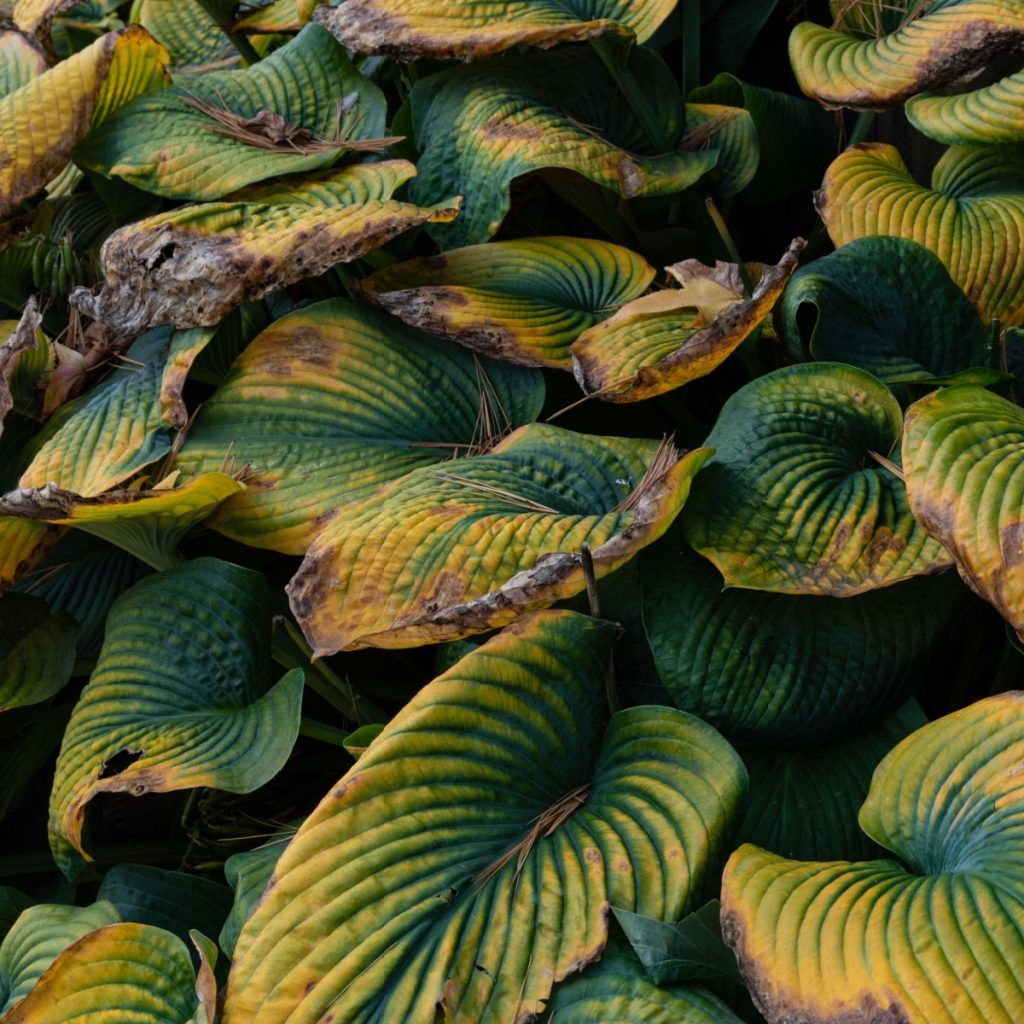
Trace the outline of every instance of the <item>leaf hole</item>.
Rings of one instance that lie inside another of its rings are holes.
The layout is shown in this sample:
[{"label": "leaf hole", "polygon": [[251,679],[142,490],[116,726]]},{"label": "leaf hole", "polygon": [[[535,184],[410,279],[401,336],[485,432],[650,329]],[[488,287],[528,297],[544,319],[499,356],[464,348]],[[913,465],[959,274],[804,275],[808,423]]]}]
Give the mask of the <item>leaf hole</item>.
[{"label": "leaf hole", "polygon": [[142,757],[144,753],[143,749],[122,748],[106,760],[101,766],[98,778],[105,779],[117,776],[123,772]]}]

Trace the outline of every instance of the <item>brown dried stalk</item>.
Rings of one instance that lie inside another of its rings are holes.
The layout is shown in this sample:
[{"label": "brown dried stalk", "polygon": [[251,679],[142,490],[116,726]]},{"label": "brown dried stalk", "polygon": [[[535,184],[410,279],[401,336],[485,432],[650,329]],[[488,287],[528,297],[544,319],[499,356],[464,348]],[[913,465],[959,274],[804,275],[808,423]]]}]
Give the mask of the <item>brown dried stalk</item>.
[{"label": "brown dried stalk", "polygon": [[620,513],[635,510],[643,498],[678,462],[680,454],[674,446],[674,434],[663,438],[658,447],[642,478],[629,494],[610,511],[610,513]]},{"label": "brown dried stalk", "polygon": [[431,475],[435,478],[444,482],[459,485],[467,489],[504,500],[527,511],[549,514],[558,514],[558,510],[548,507],[516,493],[502,488],[473,479],[436,472]]}]

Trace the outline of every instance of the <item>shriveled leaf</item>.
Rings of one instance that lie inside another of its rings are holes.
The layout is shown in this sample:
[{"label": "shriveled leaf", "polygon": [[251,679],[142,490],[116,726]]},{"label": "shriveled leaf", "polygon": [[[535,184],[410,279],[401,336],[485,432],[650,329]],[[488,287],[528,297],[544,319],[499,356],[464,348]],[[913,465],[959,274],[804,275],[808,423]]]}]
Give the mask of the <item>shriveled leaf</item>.
[{"label": "shriveled leaf", "polygon": [[1006,327],[1024,323],[1024,146],[973,148],[956,146],[947,150],[933,169],[930,189],[919,185],[912,177],[895,147],[874,142],[849,148],[833,162],[816,197],[818,209],[836,247],[872,235],[898,236],[918,242],[935,254],[986,321],[999,316]]},{"label": "shriveled leaf", "polygon": [[125,792],[134,796],[203,786],[248,793],[273,777],[288,758],[298,730],[303,676],[297,668],[273,684],[270,678],[271,595],[263,575],[208,557],[144,579],[119,599],[109,614],[103,648],[96,668],[72,714],[59,755],[50,806],[50,842],[57,864],[71,878],[88,858],[81,841],[86,806],[100,792]]},{"label": "shriveled leaf", "polygon": [[583,435],[534,423],[516,431],[487,454],[415,470],[362,503],[342,509],[317,538],[288,588],[292,609],[318,655],[366,647],[404,647],[455,639],[504,625],[524,612],[579,593],[586,585],[579,554],[582,543],[590,545],[596,576],[609,574],[662,534],[685,503],[692,479],[711,453],[703,447],[681,458],[673,446],[648,441]]},{"label": "shriveled leaf", "polygon": [[765,320],[796,267],[804,241],[797,238],[778,263],[764,272],[749,299],[718,282],[722,268],[708,268],[696,260],[685,261],[676,271],[686,277],[681,288],[657,292],[623,305],[611,318],[583,332],[571,347],[574,374],[583,391],[610,402],[635,402],[664,393],[714,371]]},{"label": "shriveled leaf", "polygon": [[717,451],[697,481],[685,518],[687,538],[693,547],[716,565],[728,585],[784,593],[847,597],[948,567],[949,555],[913,520],[903,480],[870,454],[888,455],[902,430],[902,413],[896,400],[880,380],[861,370],[843,364],[818,362],[779,369],[748,384],[727,401],[706,443]]},{"label": "shriveled leaf", "polygon": [[656,153],[624,97],[595,53],[584,47],[555,52],[513,56],[449,70],[417,82],[411,95],[414,132],[420,151],[419,174],[410,191],[414,202],[429,205],[455,193],[465,196],[464,213],[450,226],[435,226],[429,231],[447,249],[485,241],[497,231],[509,207],[509,184],[520,175],[546,168],[559,168],[575,172],[626,197],[675,193],[691,186],[718,165],[720,153],[715,130],[700,130],[700,145],[685,149],[686,116],[673,75],[654,50],[634,50],[629,68],[650,104],[650,116],[662,129],[672,149]]},{"label": "shriveled leaf", "polygon": [[796,26],[790,38],[789,51],[796,79],[805,93],[827,107],[850,107],[862,110],[882,110],[902,104],[918,93],[957,83],[977,75],[1005,55],[1016,55],[1024,44],[1024,28],[1018,0],[943,0],[937,3],[914,3],[912,13],[918,13],[880,39],[866,39],[852,33],[805,22]]},{"label": "shriveled leaf", "polygon": [[226,504],[213,525],[225,535],[252,545],[303,555],[315,537],[339,512],[421,465],[444,463],[454,455],[486,449],[508,430],[535,419],[544,400],[540,373],[478,358],[456,346],[421,335],[381,314],[342,299],[312,305],[279,319],[253,341],[237,361],[224,384],[205,405],[178,457],[178,466],[191,473],[249,466],[246,489]]},{"label": "shriveled leaf", "polygon": [[125,354],[125,359],[106,379],[79,399],[63,404],[29,448],[34,457],[18,482],[21,488],[39,488],[51,483],[87,498],[104,493],[171,451],[172,428],[183,429],[188,417],[180,395],[191,363],[213,333],[207,329],[175,332],[169,328],[158,328],[140,337]]},{"label": "shriveled leaf", "polygon": [[225,1003],[224,1024],[320,1021],[329,1010],[336,1021],[397,1021],[432,1024],[439,1009],[452,1023],[499,1024],[540,1013],[555,984],[600,956],[606,944],[608,903],[651,916],[674,918],[681,914],[716,856],[746,783],[737,755],[708,725],[673,709],[648,707],[619,712],[605,732],[604,690],[613,636],[611,625],[565,611],[531,615],[503,632],[416,694],[313,813],[284,852],[263,898],[239,938]]},{"label": "shriveled leaf", "polygon": [[774,323],[792,356],[799,359],[811,358],[848,363],[869,371],[886,383],[946,376],[986,364],[988,334],[979,316],[937,257],[916,242],[901,238],[870,237],[851,242],[840,249],[799,269],[787,286]]},{"label": "shriveled leaf", "polygon": [[117,176],[138,187],[168,198],[214,200],[252,183],[280,175],[325,168],[360,141],[384,137],[385,100],[381,92],[358,73],[340,45],[320,26],[308,26],[300,35],[251,68],[211,72],[194,76],[155,95],[140,97],[94,131],[75,155],[80,163],[103,174]]},{"label": "shriveled leaf", "polygon": [[120,228],[105,243],[100,257],[106,280],[95,294],[80,288],[71,295],[72,305],[130,335],[160,323],[184,327],[216,324],[236,306],[262,297],[299,280],[321,274],[335,263],[354,260],[416,225],[452,220],[459,210],[457,198],[436,206],[422,207],[391,199],[394,190],[416,173],[414,166],[404,161],[390,161],[335,170],[294,183],[256,186],[222,202],[187,206]]},{"label": "shriveled leaf", "polygon": [[547,48],[565,42],[586,40],[608,32],[645,42],[674,9],[674,0],[584,0],[568,6],[555,0],[427,0],[348,0],[340,7],[320,7],[314,19],[329,28],[345,46],[357,52],[389,55],[405,61],[424,57],[475,60],[524,44]]},{"label": "shriveled leaf", "polygon": [[116,923],[94,930],[61,953],[41,978],[34,990],[2,1020],[2,1024],[77,1024],[94,1016],[138,1024],[184,1024],[193,1020],[199,1002],[190,954],[180,939],[160,929],[136,923]]},{"label": "shriveled leaf", "polygon": [[960,612],[963,589],[954,574],[915,579],[850,598],[779,594],[727,587],[715,566],[689,549],[678,523],[661,542],[646,551],[643,558],[643,614],[647,637],[660,677],[676,705],[708,721],[735,743],[784,746],[833,742],[872,724],[908,698],[919,683],[927,663]]},{"label": "shriveled leaf", "polygon": [[40,904],[26,909],[18,918],[0,945],[0,1019],[28,994],[62,951],[94,930],[121,920],[112,903],[100,901],[83,908],[51,904]]},{"label": "shriveled leaf", "polygon": [[[0,496],[0,531],[12,521],[11,534],[17,543],[7,562],[17,566],[12,573],[12,582],[31,569],[44,554],[46,524],[72,526],[115,544],[158,570],[178,564],[177,545],[191,528],[208,517],[221,502],[244,489],[244,485],[231,476],[220,472],[203,474],[176,487],[147,490],[114,491],[87,498],[49,484],[41,488],[16,490]],[[27,550],[20,563],[14,563],[18,554]]]},{"label": "shriveled leaf", "polygon": [[0,218],[10,216],[26,200],[38,193],[66,166],[74,149],[100,120],[136,96],[166,85],[166,51],[140,26],[132,26],[122,31],[109,33],[90,46],[30,80],[0,99]]},{"label": "shriveled leaf", "polygon": [[50,616],[44,602],[24,594],[13,594],[0,599],[0,711],[41,703],[58,692],[70,678],[76,655],[76,622],[64,611]]},{"label": "shriveled leaf", "polygon": [[1018,72],[989,85],[973,91],[957,95],[921,94],[907,104],[906,113],[909,120],[922,133],[947,145],[973,145],[978,146],[1014,144],[1024,142],[1024,121],[1019,115],[1024,102],[1024,72]]},{"label": "shriveled leaf", "polygon": [[736,953],[755,1002],[770,1024],[799,1020],[896,1020],[914,1024],[1015,1024],[1024,1012],[1024,891],[1021,831],[1024,778],[1019,769],[1024,753],[1024,694],[1013,692],[986,699],[922,727],[900,743],[878,766],[859,820],[866,834],[902,860],[792,862],[751,845],[741,846],[730,858],[723,881],[723,933]]},{"label": "shriveled leaf", "polygon": [[42,47],[32,39],[16,29],[0,27],[0,99],[20,88],[49,68],[49,62]]},{"label": "shriveled leaf", "polygon": [[612,314],[618,307],[639,297],[652,281],[656,272],[641,256],[622,247],[598,240],[548,236],[480,244],[393,265],[360,282],[360,291],[369,301],[419,328],[498,358],[516,363],[571,369],[569,346],[584,331]]},{"label": "shriveled leaf", "polygon": [[710,992],[696,986],[676,986],[662,988],[652,984],[637,961],[621,954],[605,954],[600,963],[586,970],[581,977],[569,981],[557,989],[551,1002],[552,1014],[550,1020],[556,1024],[617,1024],[622,1021],[631,1024],[742,1024],[741,1019],[721,1000]]},{"label": "shriveled leaf", "polygon": [[216,934],[224,923],[231,906],[231,892],[226,886],[202,876],[179,871],[171,871],[145,864],[118,864],[106,873],[97,893],[97,900],[107,900],[117,908],[121,920],[159,927],[176,935],[183,941],[188,941],[190,930],[197,928],[203,933]]},{"label": "shriveled leaf", "polygon": [[193,74],[205,70],[209,64],[223,67],[237,63],[238,57],[230,41],[211,15],[198,0],[137,0],[132,9],[132,20],[145,28],[167,48],[172,66],[178,74]]},{"label": "shriveled leaf", "polygon": [[965,385],[939,390],[913,404],[907,413],[903,442],[903,457],[911,508],[919,523],[948,549],[968,584],[999,611],[1018,633],[1024,634],[1024,416],[1020,407],[978,386]]},{"label": "shriveled leaf", "polygon": [[736,834],[736,843],[752,843],[795,860],[852,859],[884,855],[878,845],[857,827],[857,812],[867,795],[874,770],[885,755],[911,732],[927,723],[927,718],[913,699],[889,715],[842,740],[802,747],[757,747],[741,751],[751,780],[750,794],[745,815]]}]

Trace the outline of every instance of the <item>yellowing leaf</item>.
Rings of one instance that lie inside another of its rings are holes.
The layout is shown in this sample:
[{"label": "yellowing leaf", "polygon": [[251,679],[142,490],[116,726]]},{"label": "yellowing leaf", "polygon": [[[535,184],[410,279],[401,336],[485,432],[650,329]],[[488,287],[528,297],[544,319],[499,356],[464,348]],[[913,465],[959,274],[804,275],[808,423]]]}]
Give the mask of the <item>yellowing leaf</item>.
[{"label": "yellowing leaf", "polygon": [[187,206],[120,228],[105,242],[101,255],[105,281],[96,294],[78,288],[70,299],[78,308],[128,334],[168,322],[178,327],[216,324],[235,307],[307,277],[318,275],[336,263],[354,260],[409,229],[425,223],[449,221],[458,213],[458,199],[426,208],[391,199],[392,192],[416,172],[406,161],[387,161],[338,169],[294,183],[254,187],[222,202]]},{"label": "yellowing leaf", "polygon": [[534,423],[516,431],[488,453],[414,471],[362,503],[342,509],[317,538],[288,588],[292,608],[318,655],[370,646],[404,647],[458,638],[502,626],[523,613],[583,591],[585,583],[579,553],[582,543],[590,544],[596,576],[611,572],[663,533],[685,503],[692,479],[711,452],[702,448],[679,458],[673,447],[646,441],[582,435]]},{"label": "yellowing leaf", "polygon": [[21,31],[38,39],[48,35],[52,21],[60,14],[81,2],[81,0],[14,0],[13,9],[13,21]]},{"label": "yellowing leaf", "polygon": [[221,67],[237,64],[238,56],[230,41],[209,12],[196,0],[137,0],[132,9],[132,21],[139,23],[167,48],[172,64],[177,74],[193,74],[208,70],[209,64]]},{"label": "yellowing leaf", "polygon": [[496,0],[484,4],[476,0],[348,0],[340,7],[320,6],[314,19],[329,28],[345,46],[357,52],[386,54],[406,61],[423,57],[474,60],[523,44],[548,47],[564,42],[585,40],[609,31],[645,42],[674,9],[674,0],[584,0],[569,6],[553,0]]},{"label": "yellowing leaf", "polygon": [[900,858],[855,863],[790,861],[748,844],[739,848],[726,866],[722,894],[723,934],[736,953],[756,1003],[771,1024],[792,1021],[899,1021],[911,1024],[1017,1024],[1024,1014],[1024,859],[1020,822],[1024,819],[1024,695],[1014,691],[979,702],[929,724],[908,736],[879,764],[858,819],[866,834]]},{"label": "yellowing leaf", "polygon": [[292,670],[274,684],[269,677],[272,604],[269,587],[261,574],[211,558],[199,558],[176,569],[148,576],[119,598],[108,616],[104,644],[95,670],[74,709],[64,735],[51,795],[49,827],[51,847],[61,871],[73,878],[86,857],[82,834],[86,806],[100,792],[124,792],[135,796],[207,785],[235,793],[252,791],[271,779],[283,766],[297,737],[303,680],[301,669]]},{"label": "yellowing leaf", "polygon": [[58,532],[49,529],[45,523],[7,517],[9,513],[0,512],[0,595],[8,590],[37,564],[58,539]]},{"label": "yellowing leaf", "polygon": [[575,613],[560,611],[528,615],[419,691],[305,821],[278,861],[269,885],[238,940],[225,1000],[223,1024],[314,1024],[325,1019],[432,1024],[439,1012],[453,1024],[499,1024],[536,1019],[555,986],[602,955],[608,938],[609,904],[670,920],[680,916],[701,888],[744,793],[746,777],[737,755],[710,726],[673,708],[639,707],[618,713],[607,727],[604,695],[614,627]]},{"label": "yellowing leaf", "polygon": [[272,33],[298,31],[312,19],[313,13],[320,4],[322,0],[273,0],[249,11],[239,18],[235,25],[235,31],[251,33]]},{"label": "yellowing leaf", "polygon": [[638,297],[654,278],[654,270],[640,256],[624,248],[597,240],[549,236],[468,246],[441,255],[394,264],[360,282],[360,291],[368,300],[416,327],[495,357],[521,364],[570,369],[569,346],[582,331],[601,321],[615,308]]},{"label": "yellowing leaf", "polygon": [[40,328],[42,317],[38,310],[35,298],[31,298],[26,305],[21,317],[18,321],[0,321],[0,337],[4,338],[0,346],[0,435],[2,435],[4,419],[14,406],[15,400],[12,392],[11,381],[20,363],[25,361],[26,352],[38,353],[44,342]]},{"label": "yellowing leaf", "polygon": [[40,45],[27,36],[12,28],[0,28],[0,99],[16,90],[47,70],[49,65],[45,52]]},{"label": "yellowing leaf", "polygon": [[166,51],[137,25],[118,32],[111,33],[0,99],[0,218],[12,215],[24,201],[35,195],[65,167],[73,151],[98,120],[132,97],[165,84]]},{"label": "yellowing leaf", "polygon": [[836,247],[872,235],[898,236],[920,243],[940,258],[952,277],[987,321],[999,316],[1007,326],[1024,323],[1024,146],[974,148],[950,147],[933,169],[930,190],[914,181],[896,149],[889,145],[869,143],[847,149],[830,165],[816,203]]},{"label": "yellowing leaf", "polygon": [[727,273],[722,267],[708,268],[693,259],[669,269],[684,280],[683,287],[656,292],[622,306],[614,316],[582,333],[571,347],[574,373],[584,391],[609,402],[634,402],[669,391],[713,371],[763,322],[782,293],[803,248],[803,240],[794,240],[778,265],[765,270],[750,299],[745,299],[734,283],[723,284]]}]

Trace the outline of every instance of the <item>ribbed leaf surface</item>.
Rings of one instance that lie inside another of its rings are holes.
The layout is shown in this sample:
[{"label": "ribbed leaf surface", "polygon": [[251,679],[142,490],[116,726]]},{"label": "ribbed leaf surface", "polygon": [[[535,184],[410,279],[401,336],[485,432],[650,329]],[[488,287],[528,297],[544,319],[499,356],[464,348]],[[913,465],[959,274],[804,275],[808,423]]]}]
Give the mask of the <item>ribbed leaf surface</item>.
[{"label": "ribbed leaf surface", "polygon": [[[569,169],[624,196],[676,193],[697,182],[720,162],[714,133],[698,147],[656,154],[623,96],[597,56],[586,47],[551,53],[513,56],[464,68],[458,67],[416,82],[412,95],[412,114],[419,155],[419,176],[410,190],[414,202],[430,204],[457,193],[466,199],[462,215],[450,226],[436,226],[430,232],[446,249],[484,241],[497,231],[509,207],[509,185],[514,178],[545,167]],[[649,101],[651,118],[661,126],[673,150],[682,142],[686,117],[675,80],[661,58],[651,50],[638,50],[633,53],[630,69]]]},{"label": "ribbed leaf surface", "polygon": [[118,33],[108,33],[92,45],[26,82],[23,86],[0,99],[0,219],[15,212],[22,202],[36,194],[66,166],[73,151],[98,119],[121,103],[167,83],[163,63],[167,52],[137,25]]},{"label": "ribbed leaf surface", "polygon": [[923,727],[903,741],[879,765],[859,817],[868,836],[900,857],[907,868],[891,859],[857,863],[790,861],[745,844],[729,859],[723,883],[723,926],[758,1005],[770,1024],[802,1020],[880,1020],[922,1024],[1013,1024],[1024,1015],[1024,788],[1024,694],[1014,691],[982,701]]},{"label": "ribbed leaf surface", "polygon": [[516,431],[487,454],[413,471],[362,503],[342,509],[315,541],[288,589],[293,611],[318,654],[369,646],[404,647],[459,638],[503,625],[526,611],[581,592],[585,584],[579,553],[582,543],[591,545],[596,575],[609,574],[665,531],[686,501],[692,479],[710,453],[701,448],[676,461],[650,441],[582,435],[534,423]]},{"label": "ribbed leaf surface", "polygon": [[49,615],[45,604],[35,597],[19,593],[0,599],[0,712],[13,708],[41,703],[58,692],[69,681],[75,660],[77,623],[65,612]]},{"label": "ribbed leaf surface", "polygon": [[[607,939],[608,903],[670,920],[681,914],[714,858],[746,784],[738,757],[711,727],[674,709],[645,707],[618,713],[605,733],[604,690],[612,639],[611,626],[567,611],[529,616],[466,657],[414,697],[306,821],[279,861],[267,891],[239,939],[225,1003],[224,1024],[311,1024],[330,1014],[334,1021],[433,1024],[438,1007],[453,1024],[502,1024],[539,1014],[556,983],[600,956]],[[556,806],[564,811],[524,854],[518,871],[516,851],[538,820]]]},{"label": "ribbed leaf surface", "polygon": [[685,519],[687,538],[693,547],[716,565],[728,585],[787,593],[847,597],[945,567],[950,561],[943,549],[913,520],[903,480],[873,459],[871,452],[886,456],[898,440],[903,423],[899,405],[882,383],[865,371],[835,363],[812,363],[777,370],[746,385],[727,401],[706,443],[717,451],[696,483]]},{"label": "ribbed leaf surface", "polygon": [[583,331],[602,321],[621,305],[639,297],[654,279],[655,271],[641,256],[622,247],[598,240],[551,236],[495,242],[450,251],[442,255],[393,264],[360,282],[360,289],[368,300],[416,327],[495,357],[519,364],[571,368],[569,347]]},{"label": "ribbed leaf surface", "polygon": [[940,390],[917,402],[908,410],[903,443],[903,456],[912,511],[922,526],[948,549],[974,590],[995,606],[1019,633],[1024,633],[1024,412],[1016,405],[979,387],[966,385]]},{"label": "ribbed leaf surface", "polygon": [[879,39],[868,39],[804,21],[795,28],[790,39],[790,57],[797,80],[804,92],[827,107],[850,107],[865,110],[883,110],[903,103],[916,94],[965,79],[985,70],[999,55],[1016,53],[1024,42],[1024,5],[1018,0],[946,0],[928,5],[931,9]]},{"label": "ribbed leaf surface", "polygon": [[998,145],[1024,142],[1024,125],[1020,113],[1024,100],[1024,73],[1018,72],[980,89],[953,96],[926,94],[914,98],[906,107],[907,117],[920,132],[947,145]]},{"label": "ribbed leaf surface", "polygon": [[[299,36],[251,68],[213,72],[189,77],[185,83],[138,99],[107,120],[76,153],[76,160],[107,175],[116,175],[138,187],[168,198],[212,200],[252,183],[280,175],[330,166],[345,149],[344,139],[381,138],[384,134],[385,101],[380,91],[357,72],[340,45],[320,26],[308,26]],[[267,110],[320,139],[339,140],[337,147],[304,152],[298,146],[264,147],[222,132],[224,124],[186,101],[191,96],[245,121]],[[339,124],[339,104],[354,93],[358,100],[350,102]]]},{"label": "ribbed leaf surface", "polygon": [[[263,33],[297,31],[310,21],[315,10],[320,4],[320,0],[272,0],[244,13],[236,23],[236,31]],[[339,0],[330,0],[333,5]]]},{"label": "ribbed leaf surface", "polygon": [[421,207],[391,199],[392,193],[416,171],[404,160],[346,167],[294,183],[253,187],[224,202],[185,206],[120,228],[105,242],[100,256],[106,280],[95,296],[81,288],[72,294],[73,305],[127,333],[166,323],[181,327],[217,324],[236,306],[262,297],[296,281],[321,274],[336,263],[353,260],[411,228],[426,223],[452,220],[458,212],[458,201],[450,199],[437,207]]},{"label": "ribbed leaf surface", "polygon": [[211,785],[232,792],[249,792],[269,780],[286,761],[297,734],[303,673],[295,669],[272,686],[269,676],[271,597],[263,575],[215,559],[203,558],[144,579],[119,599],[108,616],[105,642],[95,671],[74,710],[59,755],[50,809],[50,843],[59,866],[70,876],[80,867],[85,806],[99,792],[127,792],[134,795]]},{"label": "ribbed leaf surface", "polygon": [[543,381],[537,372],[480,359],[458,347],[412,331],[384,315],[343,300],[331,300],[285,316],[263,331],[237,360],[226,381],[204,407],[179,456],[177,464],[189,472],[212,472],[227,464],[252,467],[245,489],[225,505],[215,524],[221,532],[245,543],[301,555],[335,514],[419,466],[438,463],[489,442],[491,430],[519,426],[536,418],[543,402]]},{"label": "ribbed leaf surface", "polygon": [[908,698],[919,681],[925,661],[955,619],[964,590],[954,574],[912,580],[850,598],[779,594],[723,586],[722,576],[711,563],[692,552],[677,528],[643,557],[643,614],[647,637],[661,678],[677,706],[708,721],[734,742],[767,745],[819,744],[837,740],[870,725]]},{"label": "ribbed leaf surface", "polygon": [[787,287],[774,322],[793,357],[845,362],[866,370],[888,383],[918,378],[944,377],[988,362],[987,333],[978,314],[936,256],[917,243],[901,238],[868,237],[851,242],[840,249],[799,269]]},{"label": "ribbed leaf surface", "polygon": [[942,260],[954,282],[964,291],[986,321],[999,316],[1007,327],[1024,322],[1024,146],[949,148],[934,167],[930,189],[919,185],[911,176],[897,150],[889,145],[869,143],[847,149],[831,164],[817,198],[818,207],[836,247],[866,236],[885,235],[906,238],[925,246]]},{"label": "ribbed leaf surface", "polygon": [[49,66],[44,49],[31,39],[15,29],[9,28],[0,31],[0,98],[7,96],[47,70]]},{"label": "ribbed leaf surface", "polygon": [[208,11],[196,0],[137,0],[132,9],[132,20],[140,24],[165,46],[176,74],[193,74],[203,71],[207,65],[215,64],[221,67],[236,63],[238,58],[229,40]]},{"label": "ribbed leaf surface", "polygon": [[645,42],[671,13],[675,5],[673,0],[585,0],[567,5],[556,0],[349,0],[340,8],[322,7],[315,18],[330,29],[344,45],[356,52],[386,54],[405,60],[427,57],[472,60],[488,56],[522,44],[547,47],[563,42],[584,40],[610,31]]},{"label": "ribbed leaf surface", "polygon": [[795,267],[804,242],[796,240],[777,265],[766,270],[749,299],[719,282],[720,268],[708,268],[695,259],[672,268],[683,279],[682,288],[659,291],[622,306],[611,318],[583,332],[571,347],[574,374],[584,391],[611,402],[634,402],[662,394],[712,372],[767,318]]}]

